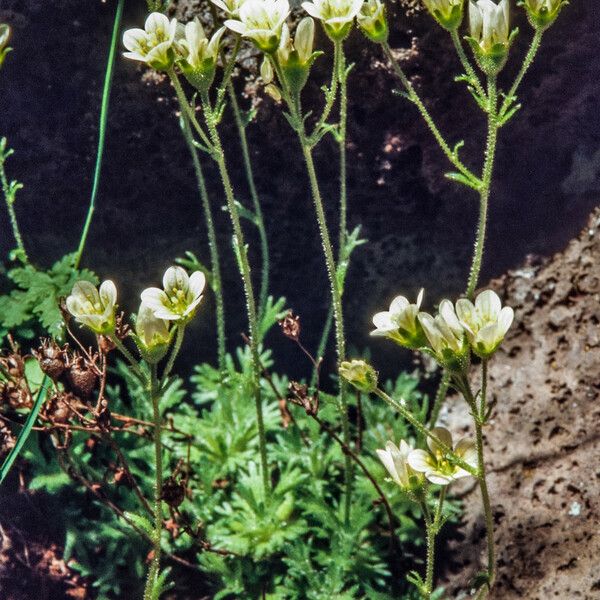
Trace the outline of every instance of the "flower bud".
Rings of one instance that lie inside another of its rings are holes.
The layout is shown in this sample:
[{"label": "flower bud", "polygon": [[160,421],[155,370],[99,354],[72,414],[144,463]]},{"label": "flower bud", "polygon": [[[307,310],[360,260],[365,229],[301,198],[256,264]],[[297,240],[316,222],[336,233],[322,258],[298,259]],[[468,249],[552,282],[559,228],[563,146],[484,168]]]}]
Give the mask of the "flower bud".
[{"label": "flower bud", "polygon": [[472,48],[476,59],[481,69],[488,75],[495,75],[502,69],[505,64],[512,41],[517,32],[517,28],[511,33],[509,27],[509,0],[500,0],[500,4],[496,4],[491,0],[469,0],[470,35],[467,39]]},{"label": "flower bud", "polygon": [[339,370],[340,376],[347,380],[351,384],[360,391],[366,393],[370,393],[377,389],[378,381],[378,373],[367,363],[363,360],[342,361]]},{"label": "flower bud", "polygon": [[170,344],[171,338],[169,330],[169,321],[155,317],[154,310],[142,302],[139,308],[135,324],[135,333],[133,336],[137,346],[145,360],[151,364],[155,364],[164,358]]},{"label": "flower bud", "polygon": [[265,56],[261,64],[260,69],[260,74],[263,81],[266,85],[270,84],[274,78],[274,73],[272,65],[270,60],[268,56]]},{"label": "flower bud", "polygon": [[6,24],[0,22],[0,69],[6,57],[6,56],[12,49],[8,45],[9,40],[11,36],[11,31],[10,27]]},{"label": "flower bud", "polygon": [[304,17],[297,26],[293,44],[291,40],[289,29],[285,23],[283,26],[280,44],[276,54],[277,59],[292,95],[296,95],[300,93],[307,81],[311,66],[320,53],[313,52],[314,36],[314,22],[312,18]]},{"label": "flower bud", "polygon": [[462,22],[463,16],[463,10],[464,0],[423,0],[426,7],[429,12],[442,27],[450,31],[456,30]]},{"label": "flower bud", "polygon": [[362,6],[360,11],[357,16],[357,21],[361,30],[365,36],[376,43],[386,43],[389,31],[387,22],[385,5],[379,0],[368,0]]},{"label": "flower bud", "polygon": [[563,7],[568,4],[568,0],[523,0],[519,3],[526,9],[529,21],[534,28],[544,30],[552,25]]},{"label": "flower bud", "polygon": [[179,41],[179,45],[184,55],[179,64],[183,73],[188,81],[201,92],[208,91],[214,79],[216,66],[220,47],[220,41],[225,30],[223,26],[215,32],[209,41],[198,18],[185,25],[185,38]]},{"label": "flower bud", "polygon": [[363,4],[363,0],[314,0],[311,2],[303,2],[302,6],[309,15],[321,21],[327,35],[334,41],[342,41],[347,37],[352,27],[353,21],[360,11]]}]

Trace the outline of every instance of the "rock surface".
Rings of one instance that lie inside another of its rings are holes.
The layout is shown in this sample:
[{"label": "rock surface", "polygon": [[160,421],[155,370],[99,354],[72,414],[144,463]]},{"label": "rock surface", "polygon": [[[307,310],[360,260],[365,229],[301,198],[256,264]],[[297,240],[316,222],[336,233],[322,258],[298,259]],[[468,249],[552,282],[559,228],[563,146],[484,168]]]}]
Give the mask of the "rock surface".
[{"label": "rock surface", "polygon": [[[516,311],[515,324],[505,344],[490,364],[490,394],[496,403],[489,426],[485,430],[490,490],[496,527],[498,578],[490,598],[496,600],[531,599],[590,600],[600,598],[600,573],[597,566],[600,553],[600,347],[600,212],[599,208],[591,216],[586,229],[565,250],[543,266],[525,266],[492,282],[492,286]],[[478,488],[471,488],[465,494],[467,520],[463,528],[464,539],[453,544],[458,561],[450,581],[459,590],[485,564],[484,529]],[[442,418],[455,430],[464,428],[468,418],[463,402],[455,398]]]}]

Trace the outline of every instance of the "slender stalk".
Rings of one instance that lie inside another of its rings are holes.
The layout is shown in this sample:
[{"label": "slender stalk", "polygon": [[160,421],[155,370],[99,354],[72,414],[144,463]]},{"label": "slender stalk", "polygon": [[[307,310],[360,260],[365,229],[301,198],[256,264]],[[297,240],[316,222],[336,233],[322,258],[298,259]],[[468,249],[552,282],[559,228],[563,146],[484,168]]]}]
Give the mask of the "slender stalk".
[{"label": "slender stalk", "polygon": [[246,178],[252,201],[253,207],[253,211],[256,217],[256,224],[259,234],[261,250],[261,279],[259,297],[259,304],[260,314],[264,311],[266,306],[269,287],[269,273],[270,269],[268,241],[264,219],[260,201],[255,183],[245,128],[234,88],[233,83],[229,81],[228,88],[228,92],[236,126],[239,137]]},{"label": "slender stalk", "polygon": [[474,253],[467,286],[466,295],[471,300],[477,287],[481,269],[485,242],[488,208],[496,149],[498,128],[497,112],[498,96],[495,76],[488,76],[488,129],[483,170],[481,181],[479,218],[474,249]]},{"label": "slender stalk", "polygon": [[108,59],[106,69],[102,96],[99,129],[99,134],[95,167],[93,179],[92,190],[87,214],[75,258],[75,268],[78,268],[84,250],[95,209],[96,200],[99,187],[102,163],[104,152],[106,133],[106,129],[115,58],[119,32],[123,13],[124,0],[119,0],[116,10]]},{"label": "slender stalk", "polygon": [[200,195],[207,229],[211,268],[211,284],[215,296],[217,332],[217,351],[219,368],[222,372],[225,367],[226,346],[225,323],[225,313],[222,286],[220,259],[214,222],[205,180],[197,150],[195,146],[188,117],[184,115],[182,121],[183,125],[182,129],[185,140],[191,155]]},{"label": "slender stalk", "polygon": [[147,383],[147,376],[142,370],[138,361],[134,357],[121,340],[114,334],[110,336],[110,340],[114,343],[117,348],[125,357],[129,363],[132,369],[136,375],[142,383]]},{"label": "slender stalk", "polygon": [[455,29],[449,32],[462,65],[474,88],[480,98],[485,99],[485,91],[475,69],[469,60],[466,54],[457,29]]},{"label": "slender stalk", "polygon": [[151,600],[154,585],[160,568],[161,546],[161,536],[163,520],[162,509],[162,455],[161,432],[161,418],[159,405],[160,395],[160,387],[157,377],[157,370],[156,365],[151,365],[150,393],[153,410],[155,458],[154,528],[153,537],[153,555],[151,564],[148,575],[144,596],[144,600]]},{"label": "slender stalk", "polygon": [[342,260],[344,251],[347,229],[347,172],[346,149],[347,117],[348,98],[347,97],[347,84],[346,61],[342,42],[335,42],[335,51],[339,55],[337,63],[339,84],[340,108],[340,113],[338,129],[338,144],[340,161],[339,182],[339,231],[338,254],[338,263]]},{"label": "slender stalk", "polygon": [[[322,200],[311,149],[304,132],[300,131],[300,140],[304,158],[309,177],[313,199],[325,260],[332,298],[338,367],[345,358],[345,340],[342,301],[333,251]],[[339,397],[342,416],[342,424],[343,440],[346,445],[350,445],[350,433],[346,387],[345,381],[340,378],[340,390]],[[351,472],[352,468],[350,456],[345,455],[345,493],[344,516],[347,523],[350,518],[351,496]]]},{"label": "slender stalk", "polygon": [[[5,159],[13,152],[9,149],[6,153],[3,153],[3,145],[0,149],[0,183],[2,187],[4,197],[14,237],[19,251],[25,262],[29,264],[29,259],[27,254],[25,248],[18,223],[14,206],[16,189],[12,189],[5,172],[4,163]],[[1,144],[5,144],[5,139],[3,139]]]},{"label": "slender stalk", "polygon": [[329,307],[325,323],[316,353],[317,362],[313,368],[311,379],[311,387],[313,387],[317,384],[319,360],[324,356],[333,324],[334,314],[332,303]]},{"label": "slender stalk", "polygon": [[473,186],[477,187],[481,185],[481,181],[466,167],[458,157],[456,152],[452,150],[442,135],[430,114],[402,69],[395,58],[388,43],[387,42],[382,44],[383,51],[390,62],[395,73],[405,88],[408,97],[417,107],[423,118],[434,136],[440,147],[450,162],[458,171],[473,183]]},{"label": "slender stalk", "polygon": [[213,150],[212,156],[217,164],[226,197],[228,209],[234,232],[234,241],[246,299],[251,354],[252,358],[252,374],[251,385],[256,407],[262,473],[264,490],[267,497],[270,493],[270,481],[268,466],[260,384],[260,377],[261,373],[259,352],[258,348],[259,340],[256,303],[252,285],[251,270],[242,228],[231,181],[228,172],[223,149],[212,108],[207,93],[202,96],[202,104]]},{"label": "slender stalk", "polygon": [[518,89],[521,83],[537,54],[543,37],[543,29],[536,29],[530,46],[526,55],[523,63],[509,91],[505,97],[499,112],[500,117],[504,116],[514,100]]},{"label": "slender stalk", "polygon": [[175,342],[162,375],[162,383],[165,383],[174,365],[176,359],[181,349],[184,337],[185,331],[185,325],[179,325],[177,328]]}]

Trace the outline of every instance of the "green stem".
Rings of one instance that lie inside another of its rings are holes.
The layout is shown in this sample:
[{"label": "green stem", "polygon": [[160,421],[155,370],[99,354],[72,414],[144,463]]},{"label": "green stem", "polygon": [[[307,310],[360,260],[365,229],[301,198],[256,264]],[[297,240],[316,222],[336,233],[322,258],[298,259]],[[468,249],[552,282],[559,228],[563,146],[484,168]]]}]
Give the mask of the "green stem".
[{"label": "green stem", "polygon": [[340,185],[339,194],[339,231],[338,254],[338,262],[342,261],[344,252],[347,228],[347,171],[346,148],[347,122],[347,106],[348,108],[347,86],[346,61],[342,43],[337,41],[335,44],[335,51],[340,55],[337,62],[340,91],[340,116],[338,130],[338,144],[340,160],[339,185]]},{"label": "green stem", "polygon": [[502,104],[499,114],[500,118],[504,117],[504,116],[514,101],[518,89],[523,79],[531,65],[539,49],[543,35],[543,29],[536,29],[530,46],[526,55],[523,63],[509,91],[506,95]]},{"label": "green stem", "polygon": [[[3,145],[0,148],[0,181],[13,233],[19,252],[26,263],[29,263],[29,260],[20,231],[14,207],[15,199],[16,189],[12,190],[5,172],[4,163],[5,159],[13,152],[9,149],[7,153],[3,153]],[[5,143],[5,139],[3,139],[1,144]]]},{"label": "green stem", "polygon": [[450,458],[459,466],[474,476],[478,475],[477,470],[467,463],[454,453],[453,449],[448,446],[429,430],[412,415],[410,411],[401,404],[393,399],[378,387],[373,393],[378,396],[400,413],[400,415],[418,431],[422,435],[431,439],[442,449],[446,456]]},{"label": "green stem", "polygon": [[498,128],[497,113],[498,96],[495,76],[488,76],[488,129],[484,163],[481,181],[479,218],[473,257],[466,293],[467,298],[472,299],[477,286],[481,269],[485,242],[488,208],[496,149]]},{"label": "green stem", "polygon": [[153,543],[153,555],[151,564],[148,575],[144,596],[144,600],[152,600],[153,594],[153,590],[160,568],[161,542],[161,535],[163,518],[162,511],[162,454],[161,431],[161,418],[159,405],[160,395],[160,386],[157,379],[157,370],[156,365],[151,365],[150,395],[153,409],[155,458],[154,522]]},{"label": "green stem", "polygon": [[99,129],[99,134],[95,166],[91,196],[86,218],[76,253],[74,265],[77,270],[85,247],[95,208],[96,200],[99,187],[101,170],[104,151],[108,113],[110,97],[118,37],[123,13],[124,0],[119,0],[116,10],[108,59],[106,69],[102,96]]},{"label": "green stem", "polygon": [[261,372],[259,350],[259,336],[256,304],[252,285],[251,270],[248,255],[232,185],[227,168],[223,149],[208,94],[204,93],[202,99],[204,114],[214,152],[212,154],[213,158],[217,164],[226,197],[228,209],[234,233],[234,243],[245,293],[249,332],[249,342],[252,359],[252,376],[251,383],[256,409],[263,483],[266,497],[270,494],[270,478],[268,468],[267,453],[260,384]]},{"label": "green stem", "polygon": [[[339,286],[333,250],[327,224],[321,195],[310,145],[303,131],[300,131],[300,140],[304,158],[309,177],[313,199],[330,286],[334,318],[336,346],[338,366],[345,360],[345,340],[341,292]],[[350,445],[350,433],[346,386],[345,381],[340,378],[340,390],[339,397],[342,416],[342,423],[343,439],[345,444]],[[344,513],[345,522],[348,523],[350,518],[352,474],[351,458],[346,454],[345,459],[345,486],[346,492],[345,496]]]},{"label": "green stem", "polygon": [[263,214],[260,201],[255,183],[245,128],[233,85],[230,81],[227,87],[241,146],[244,166],[247,182],[253,205],[253,210],[256,217],[256,224],[259,234],[261,249],[261,280],[259,296],[259,302],[260,314],[263,314],[266,308],[269,285],[269,269],[270,271],[268,241]]},{"label": "green stem", "polygon": [[486,96],[485,91],[475,69],[469,60],[466,54],[459,36],[458,30],[456,29],[449,32],[460,60],[463,67],[472,84],[480,98],[485,100]]},{"label": "green stem", "polygon": [[429,421],[430,426],[434,427],[439,417],[440,412],[446,397],[450,382],[450,376],[448,372],[444,370],[442,377],[439,383]]},{"label": "green stem", "polygon": [[182,130],[191,155],[202,204],[208,237],[208,242],[211,264],[211,282],[216,305],[217,341],[218,364],[221,371],[225,368],[226,345],[225,324],[225,314],[222,285],[220,259],[214,222],[205,180],[197,150],[195,146],[188,118],[184,114]]},{"label": "green stem", "polygon": [[313,387],[317,384],[318,376],[318,370],[319,360],[322,359],[325,353],[333,323],[334,315],[333,306],[332,303],[329,307],[325,323],[316,353],[317,360],[317,364],[313,369],[311,380],[311,387]]},{"label": "green stem", "polygon": [[481,181],[459,159],[456,152],[452,150],[442,135],[430,114],[402,69],[395,58],[387,41],[382,46],[384,53],[390,62],[395,73],[402,83],[406,91],[408,97],[417,107],[423,118],[434,136],[440,147],[450,162],[455,168],[471,182],[473,187],[477,188],[481,185]]},{"label": "green stem", "polygon": [[179,325],[177,328],[175,342],[162,375],[162,383],[165,383],[174,365],[176,359],[181,349],[184,337],[185,331],[185,325]]}]

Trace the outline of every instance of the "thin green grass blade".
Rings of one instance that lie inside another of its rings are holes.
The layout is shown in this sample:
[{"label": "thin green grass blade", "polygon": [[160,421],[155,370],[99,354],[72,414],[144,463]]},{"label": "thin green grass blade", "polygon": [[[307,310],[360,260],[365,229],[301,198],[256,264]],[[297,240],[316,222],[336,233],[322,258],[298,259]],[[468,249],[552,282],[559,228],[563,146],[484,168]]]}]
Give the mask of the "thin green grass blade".
[{"label": "thin green grass blade", "polygon": [[31,432],[40,410],[46,398],[47,392],[50,385],[50,381],[48,377],[44,377],[39,391],[36,398],[35,402],[19,435],[15,445],[6,458],[0,469],[0,485],[9,472],[15,460],[21,451]]}]

